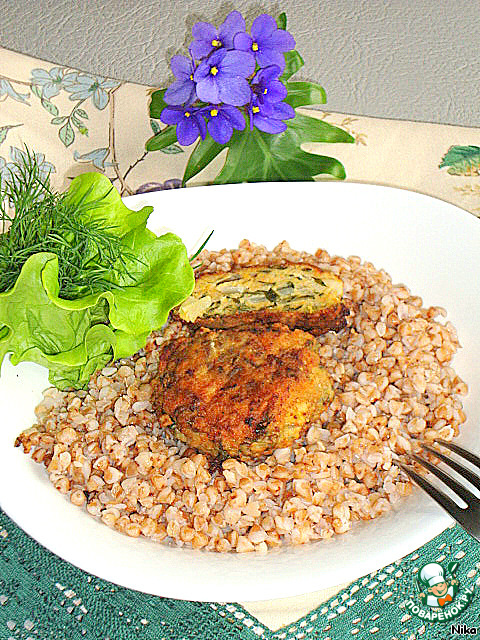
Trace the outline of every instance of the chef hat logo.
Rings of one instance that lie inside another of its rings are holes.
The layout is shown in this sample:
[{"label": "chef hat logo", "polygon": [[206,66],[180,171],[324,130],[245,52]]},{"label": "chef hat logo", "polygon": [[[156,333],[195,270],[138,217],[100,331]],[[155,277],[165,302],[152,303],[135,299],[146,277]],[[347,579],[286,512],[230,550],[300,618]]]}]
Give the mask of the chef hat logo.
[{"label": "chef hat logo", "polygon": [[445,573],[443,568],[440,564],[436,563],[430,563],[423,566],[420,572],[419,577],[420,582],[426,587],[432,587],[442,582],[446,582]]}]

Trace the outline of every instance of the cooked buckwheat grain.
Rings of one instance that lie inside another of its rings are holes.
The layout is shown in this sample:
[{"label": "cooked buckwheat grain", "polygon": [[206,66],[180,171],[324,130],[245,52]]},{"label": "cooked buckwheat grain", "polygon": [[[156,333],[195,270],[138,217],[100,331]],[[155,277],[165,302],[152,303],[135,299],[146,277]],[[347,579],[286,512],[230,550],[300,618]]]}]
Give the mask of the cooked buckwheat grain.
[{"label": "cooked buckwheat grain", "polygon": [[415,447],[415,438],[452,440],[465,417],[459,397],[467,393],[467,387],[450,365],[459,344],[453,325],[435,319],[447,315],[440,307],[423,308],[421,298],[411,294],[405,285],[393,285],[388,274],[357,257],[331,257],[322,249],[313,255],[292,250],[285,241],[271,252],[244,239],[237,250],[201,253],[199,272],[229,271],[236,266],[308,262],[333,271],[344,281],[344,296],[354,309],[347,330],[318,337],[318,350],[334,381],[335,398],[318,424],[312,424],[305,437],[289,448],[281,449],[253,467],[232,458],[223,462],[221,469],[212,469],[206,457],[171,437],[151,410],[151,382],[155,376],[159,345],[184,331],[180,324],[172,324],[163,332],[150,335],[145,350],[103,369],[92,377],[87,391],[61,392],[54,388],[46,389],[42,403],[36,409],[37,423],[18,437],[17,442],[36,461],[44,464],[55,487],[104,523],[132,537],[144,536],[177,545],[223,552],[263,552],[282,544],[302,544],[348,531],[356,521],[377,517],[411,491],[411,484],[394,463],[391,452],[401,454]]}]

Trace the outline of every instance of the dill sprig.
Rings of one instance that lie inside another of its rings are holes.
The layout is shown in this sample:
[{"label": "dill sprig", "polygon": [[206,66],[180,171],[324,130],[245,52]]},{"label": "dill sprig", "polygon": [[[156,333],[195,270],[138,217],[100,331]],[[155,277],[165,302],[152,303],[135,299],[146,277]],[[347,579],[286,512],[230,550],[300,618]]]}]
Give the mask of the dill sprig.
[{"label": "dill sprig", "polygon": [[86,217],[84,212],[101,205],[103,198],[93,202],[85,202],[88,193],[78,202],[72,203],[66,195],[54,191],[50,186],[49,176],[44,178],[34,155],[27,150],[25,157],[12,168],[4,179],[0,191],[0,218],[1,224],[0,245],[0,292],[8,291],[13,287],[26,260],[37,252],[52,252],[58,256],[60,297],[71,299],[117,287],[112,281],[115,274],[127,274],[126,261],[135,259],[103,221]]}]

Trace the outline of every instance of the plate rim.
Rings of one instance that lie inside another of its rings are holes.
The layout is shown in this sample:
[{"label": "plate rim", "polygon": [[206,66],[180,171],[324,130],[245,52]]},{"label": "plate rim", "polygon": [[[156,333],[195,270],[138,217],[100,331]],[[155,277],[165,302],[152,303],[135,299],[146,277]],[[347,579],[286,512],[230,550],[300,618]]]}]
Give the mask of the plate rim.
[{"label": "plate rim", "polygon": [[[339,572],[338,584],[348,581],[354,580],[364,574],[387,565],[402,556],[415,550],[443,531],[452,521],[444,512],[438,512],[438,517],[431,520],[431,526],[424,529],[422,534],[407,541],[403,541],[397,546],[391,549],[390,553],[385,553],[379,563],[363,561],[358,564],[359,569],[354,570],[348,569]],[[315,185],[328,185],[327,187],[355,189],[369,189],[373,188],[393,192],[402,191],[419,197],[444,203],[450,209],[454,209],[466,220],[473,220],[477,226],[480,221],[471,213],[447,201],[415,191],[384,185],[356,182],[333,182],[327,181],[312,183],[263,183],[209,186],[205,187],[195,187],[195,191],[199,188],[207,189],[221,189],[225,187],[232,189],[256,189],[273,188],[288,189],[288,185],[306,185],[311,188]],[[93,567],[87,562],[76,563],[71,557],[67,558],[58,554],[54,547],[49,544],[51,540],[43,536],[39,537],[24,527],[17,521],[18,511],[10,506],[10,509],[4,509],[8,516],[29,535],[64,561],[70,562],[81,569],[94,575],[98,575]],[[125,203],[133,208],[145,201],[156,200],[160,197],[174,198],[185,190],[171,190],[134,195],[124,198]],[[244,597],[228,598],[231,600],[246,602],[285,597],[309,593],[317,589],[309,589],[303,592],[298,592],[298,586],[292,585],[284,585],[277,595],[266,598],[255,598],[249,599],[247,591]],[[125,587],[142,591],[142,582],[137,579],[130,581],[123,580],[121,575],[115,575],[110,577],[98,576],[103,579],[120,584]],[[163,593],[148,591],[154,595],[184,599],[193,599],[205,601],[211,601],[214,590],[207,592],[204,597],[196,598],[187,597],[178,591],[166,594],[160,589]],[[219,597],[213,598],[218,601],[223,601],[222,597],[226,593],[223,585],[218,591]],[[0,489],[0,506],[5,505]],[[348,539],[350,532],[339,536],[343,539]],[[179,553],[184,553],[184,549],[173,549]],[[328,541],[321,541],[313,544],[324,544]],[[242,554],[236,554],[232,557],[238,558]],[[387,562],[383,561],[386,556],[390,558]],[[332,583],[320,588],[325,588],[334,584]],[[117,532],[112,532],[118,535],[124,537]],[[245,562],[251,562],[246,557]],[[366,569],[367,564],[372,568]],[[206,552],[215,555],[215,552]],[[106,527],[102,523],[100,527]],[[424,541],[419,543],[420,538]],[[92,516],[85,514],[88,518]],[[22,453],[22,456],[29,457]],[[415,546],[412,548],[412,541]],[[149,543],[155,545],[159,543]],[[362,259],[368,260],[368,257]]]}]

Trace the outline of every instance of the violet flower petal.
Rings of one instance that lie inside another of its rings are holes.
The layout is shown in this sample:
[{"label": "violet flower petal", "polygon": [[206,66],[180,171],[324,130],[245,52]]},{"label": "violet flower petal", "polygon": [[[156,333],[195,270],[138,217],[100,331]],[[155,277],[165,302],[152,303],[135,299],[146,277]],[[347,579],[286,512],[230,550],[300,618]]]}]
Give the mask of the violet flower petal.
[{"label": "violet flower petal", "polygon": [[266,86],[270,82],[275,79],[278,79],[281,73],[281,68],[275,65],[272,65],[267,67],[260,69],[255,75],[252,80],[252,84],[258,84]]},{"label": "violet flower petal", "polygon": [[[221,102],[225,102],[227,105],[240,106],[248,103],[251,98],[251,89],[246,79],[239,76],[222,76],[221,81],[218,82],[218,94]],[[210,102],[218,102],[213,99],[209,99]],[[197,87],[198,90],[199,85]]]},{"label": "violet flower petal", "polygon": [[253,113],[257,113],[262,116],[268,117],[272,117],[274,105],[270,103],[266,102],[261,102],[257,97],[256,100],[252,102],[251,108]]},{"label": "violet flower petal", "polygon": [[202,40],[195,40],[190,44],[189,50],[192,56],[195,60],[199,60],[203,58],[209,54],[213,50],[213,46],[210,45],[206,42]]},{"label": "violet flower petal", "polygon": [[272,116],[275,118],[284,120],[285,119],[290,119],[295,117],[295,111],[292,106],[284,102],[280,102],[272,105]]},{"label": "violet flower petal", "polygon": [[194,81],[197,82],[209,77],[214,77],[211,73],[212,68],[216,67],[218,71],[222,66],[222,62],[226,55],[228,51],[222,49],[221,50],[215,51],[208,59],[201,62],[197,68],[194,73]]},{"label": "violet flower petal", "polygon": [[172,124],[176,124],[182,120],[184,116],[184,109],[172,108],[167,107],[162,110],[160,117],[161,121],[165,123],[170,125]]},{"label": "violet flower petal", "polygon": [[245,119],[243,114],[239,109],[234,106],[223,104],[221,105],[213,104],[202,108],[196,113],[208,116],[210,118],[216,117],[220,114],[228,119],[234,129],[241,130],[245,129]]},{"label": "violet flower petal", "polygon": [[279,102],[285,99],[287,95],[287,89],[283,83],[277,80],[274,80],[268,84],[260,95],[260,97],[264,102],[273,103]]},{"label": "violet flower petal", "polygon": [[208,61],[211,67],[212,66],[217,66],[221,63],[228,53],[226,49],[219,49],[213,53],[210,57]]},{"label": "violet flower petal", "polygon": [[209,41],[216,39],[217,31],[215,27],[211,23],[200,21],[193,26],[192,31],[193,36],[196,40]]},{"label": "violet flower petal", "polygon": [[188,118],[183,118],[178,124],[176,130],[178,142],[183,146],[187,146],[191,144],[198,138],[199,134],[199,128],[195,118],[192,117]]},{"label": "violet flower petal", "polygon": [[234,38],[239,32],[244,32],[246,27],[244,19],[240,12],[235,10],[230,13],[218,30],[218,39],[222,44],[223,47],[230,49],[234,47]]},{"label": "violet flower petal", "polygon": [[199,114],[195,118],[199,129],[200,135],[202,139],[206,139],[205,138],[207,134],[207,130],[205,120],[203,116]]},{"label": "violet flower petal", "polygon": [[221,102],[219,91],[219,86],[214,76],[210,75],[205,78],[201,80],[197,83],[196,90],[198,98],[203,101],[206,102],[216,103],[217,104]]},{"label": "violet flower petal", "polygon": [[272,33],[270,37],[263,42],[263,46],[274,49],[278,51],[285,52],[294,49],[296,45],[295,39],[293,37],[288,31],[278,29]]},{"label": "violet flower petal", "polygon": [[256,55],[256,59],[260,67],[265,67],[273,65],[280,67],[281,71],[283,72],[285,65],[285,59],[283,53],[272,49],[267,48],[259,50]]},{"label": "violet flower petal", "polygon": [[193,66],[192,62],[188,57],[180,55],[176,55],[172,57],[170,65],[174,75],[177,80],[187,80],[193,72]]},{"label": "violet flower petal", "polygon": [[234,38],[234,46],[236,50],[240,50],[252,52],[253,38],[247,33],[237,33]]},{"label": "violet flower petal", "polygon": [[164,100],[167,104],[174,105],[180,105],[193,102],[195,99],[195,82],[188,80],[184,81],[182,80],[177,80],[170,85],[165,92],[164,96]]},{"label": "violet flower petal", "polygon": [[209,59],[205,61],[201,62],[197,68],[194,73],[194,81],[197,83],[210,76],[211,64],[210,66]]},{"label": "violet flower petal", "polygon": [[276,22],[273,17],[267,14],[262,14],[253,21],[251,29],[251,33],[254,41],[262,40],[272,34],[278,28]]},{"label": "violet flower petal", "polygon": [[220,63],[221,72],[233,76],[243,76],[244,78],[252,74],[255,68],[255,59],[253,55],[244,51],[231,51],[227,51]]},{"label": "violet flower petal", "polygon": [[220,144],[224,144],[229,141],[233,133],[233,127],[230,121],[220,112],[215,116],[211,117],[207,125],[208,130],[213,139]]},{"label": "violet flower petal", "polygon": [[262,131],[267,133],[274,134],[280,133],[286,130],[287,126],[285,123],[280,120],[264,117],[258,114],[254,114],[252,120],[255,127]]},{"label": "violet flower petal", "polygon": [[214,48],[213,42],[217,39],[217,31],[212,24],[205,22],[198,22],[193,27],[192,32],[194,39],[190,46],[190,52],[193,57],[198,60],[208,55]]},{"label": "violet flower petal", "polygon": [[258,99],[258,103],[262,104],[266,102],[271,103],[282,101],[287,96],[287,90],[284,84],[277,79],[281,68],[275,65],[271,65],[271,66],[261,69],[257,72],[252,80],[252,88],[254,93]]},{"label": "violet flower petal", "polygon": [[228,118],[235,129],[239,130],[243,130],[245,127],[245,119],[242,113],[236,107],[227,105],[223,105],[221,109],[223,114]]}]

